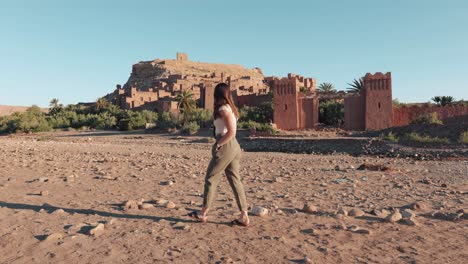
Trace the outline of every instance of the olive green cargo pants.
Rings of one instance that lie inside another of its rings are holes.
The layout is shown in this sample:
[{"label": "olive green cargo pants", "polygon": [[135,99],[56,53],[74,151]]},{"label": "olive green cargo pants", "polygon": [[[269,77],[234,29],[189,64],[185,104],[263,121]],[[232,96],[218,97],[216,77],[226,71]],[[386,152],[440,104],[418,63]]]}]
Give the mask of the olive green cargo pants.
[{"label": "olive green cargo pants", "polygon": [[[240,166],[241,149],[240,146],[235,138],[233,138],[218,150],[216,150],[216,144],[213,145],[212,150],[212,157],[207,170],[205,181],[203,206],[209,209],[215,199],[216,193],[216,189],[224,171],[227,177],[229,183],[232,189],[238,206],[241,211],[247,211],[247,206],[245,193],[239,172]],[[221,136],[216,136],[216,142],[218,142]]]}]

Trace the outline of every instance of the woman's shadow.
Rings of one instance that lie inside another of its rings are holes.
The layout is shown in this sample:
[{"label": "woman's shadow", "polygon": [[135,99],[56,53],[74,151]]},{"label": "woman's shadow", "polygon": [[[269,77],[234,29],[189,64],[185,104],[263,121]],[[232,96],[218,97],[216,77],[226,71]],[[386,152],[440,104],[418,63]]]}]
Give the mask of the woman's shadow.
[{"label": "woman's shadow", "polygon": [[[11,209],[26,210],[30,210],[38,212],[44,210],[50,213],[54,212],[56,210],[61,209],[68,213],[80,214],[89,215],[99,215],[99,216],[116,218],[125,219],[144,219],[159,222],[160,220],[164,220],[173,222],[192,223],[198,223],[198,221],[185,219],[176,217],[170,217],[145,215],[131,214],[119,213],[115,213],[90,209],[78,209],[70,208],[58,207],[48,204],[39,205],[35,205],[19,203],[11,203],[3,201],[0,201],[0,207],[3,207]],[[211,222],[218,224],[225,224],[227,223],[215,222]]]}]

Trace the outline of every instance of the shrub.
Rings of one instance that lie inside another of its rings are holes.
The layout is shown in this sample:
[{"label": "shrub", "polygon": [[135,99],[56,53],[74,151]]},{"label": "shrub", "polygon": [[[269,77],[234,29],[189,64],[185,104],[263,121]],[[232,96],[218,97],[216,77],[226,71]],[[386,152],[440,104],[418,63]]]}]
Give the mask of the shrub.
[{"label": "shrub", "polygon": [[418,117],[414,119],[409,123],[411,124],[443,124],[443,123],[438,117],[436,112],[432,112],[434,113],[425,114]]},{"label": "shrub", "polygon": [[387,135],[381,134],[379,138],[383,140],[387,140],[393,142],[397,142],[399,141],[399,137],[395,134],[393,132],[389,132]]},{"label": "shrub", "polygon": [[406,134],[405,137],[408,141],[420,143],[431,143],[442,144],[440,143],[446,144],[450,143],[449,139],[447,138],[429,137],[431,136],[425,135],[419,135],[418,133],[414,132],[408,134]]},{"label": "shrub", "polygon": [[344,103],[331,100],[327,100],[329,101],[324,101],[319,103],[319,122],[329,125],[338,126],[343,124],[344,122]]},{"label": "shrub", "polygon": [[468,131],[466,131],[461,133],[460,134],[458,142],[459,140],[459,143],[465,144],[468,144]]},{"label": "shrub", "polygon": [[145,128],[146,124],[146,119],[144,115],[140,113],[136,112],[128,111],[127,116],[127,117],[120,120],[118,124],[119,129],[124,131],[128,131]]},{"label": "shrub", "polygon": [[255,129],[256,131],[267,132],[271,133],[272,134],[277,134],[277,132],[270,124],[260,123],[253,121],[249,121],[245,122],[239,122],[238,125],[239,128],[250,129],[250,130]]},{"label": "shrub", "polygon": [[158,123],[158,127],[163,128],[175,128],[180,127],[181,123],[182,123],[181,120],[180,115],[172,112],[163,112],[158,120],[157,125]]},{"label": "shrub", "polygon": [[182,117],[183,121],[184,124],[188,122],[195,122],[201,127],[208,127],[211,125],[213,118],[212,110],[206,109],[196,108],[198,109],[185,110]]},{"label": "shrub", "polygon": [[184,134],[188,134],[192,135],[196,133],[197,133],[200,128],[200,127],[197,122],[193,121],[185,123],[183,127],[182,128],[181,132]]},{"label": "shrub", "polygon": [[245,107],[241,109],[240,110],[240,121],[242,122],[253,121],[259,123],[270,123],[273,119],[273,106],[272,102],[265,102],[260,105],[261,106],[255,107]]},{"label": "shrub", "polygon": [[27,110],[23,113],[15,113],[9,116],[3,117],[0,120],[0,133],[30,132],[42,132],[51,130],[52,128],[46,119],[46,116],[38,106],[33,106]]}]

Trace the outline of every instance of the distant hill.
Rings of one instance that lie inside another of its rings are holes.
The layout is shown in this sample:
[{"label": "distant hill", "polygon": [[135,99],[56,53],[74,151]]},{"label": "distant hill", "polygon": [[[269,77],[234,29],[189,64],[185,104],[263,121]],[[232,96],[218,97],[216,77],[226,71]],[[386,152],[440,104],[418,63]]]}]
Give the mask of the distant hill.
[{"label": "distant hill", "polygon": [[[0,116],[4,116],[9,115],[15,112],[25,112],[31,106],[14,106],[4,105],[0,105]],[[43,107],[43,111],[46,112],[49,110]]]}]

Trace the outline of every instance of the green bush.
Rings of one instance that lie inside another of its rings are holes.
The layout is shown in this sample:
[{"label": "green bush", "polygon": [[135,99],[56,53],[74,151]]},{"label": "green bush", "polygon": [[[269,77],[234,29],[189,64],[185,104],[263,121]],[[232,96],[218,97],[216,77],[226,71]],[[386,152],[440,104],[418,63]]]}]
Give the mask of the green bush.
[{"label": "green bush", "polygon": [[240,110],[240,121],[243,122],[253,121],[259,123],[270,123],[273,119],[273,106],[272,102],[265,102],[260,105],[261,106],[255,107],[245,107]]},{"label": "green bush", "polygon": [[446,144],[450,143],[449,139],[447,138],[429,137],[431,136],[425,135],[419,135],[418,133],[414,132],[413,132],[405,135],[405,137],[408,141],[420,143],[425,143]]},{"label": "green bush", "polygon": [[268,132],[272,134],[277,134],[277,132],[270,124],[260,123],[254,121],[250,121],[242,122],[242,121],[238,123],[238,128],[242,128],[251,130],[254,129],[257,131],[264,132]]},{"label": "green bush", "polygon": [[0,118],[0,133],[30,132],[42,132],[51,130],[52,128],[47,121],[46,116],[38,106],[33,106],[27,110],[23,113],[15,113],[9,116],[4,117]]},{"label": "green bush", "polygon": [[329,101],[324,101],[319,103],[319,122],[328,125],[338,126],[343,124],[344,122],[344,103],[331,100],[327,100]]},{"label": "green bush", "polygon": [[399,141],[399,137],[395,134],[392,132],[390,132],[386,135],[382,134],[380,135],[380,139],[385,140],[387,140],[393,142],[397,142]]},{"label": "green bush", "polygon": [[208,109],[196,108],[198,109],[193,109],[184,111],[182,115],[182,119],[184,124],[190,122],[195,122],[201,127],[208,127],[212,124],[213,116],[212,111]]},{"label": "green bush", "polygon": [[163,128],[167,129],[172,128],[177,128],[181,126],[182,122],[180,114],[171,112],[163,112],[158,120],[157,125],[159,128]]},{"label": "green bush", "polygon": [[443,123],[438,117],[437,113],[436,112],[432,112],[434,113],[425,114],[418,117],[414,119],[409,123],[411,124],[443,124]]},{"label": "green bush", "polygon": [[459,143],[465,144],[468,144],[468,131],[466,131],[461,133],[460,134],[458,142],[459,140]]},{"label": "green bush", "polygon": [[193,121],[192,121],[184,124],[181,131],[184,134],[188,134],[192,135],[196,133],[197,133],[200,128],[200,127],[197,122]]}]

